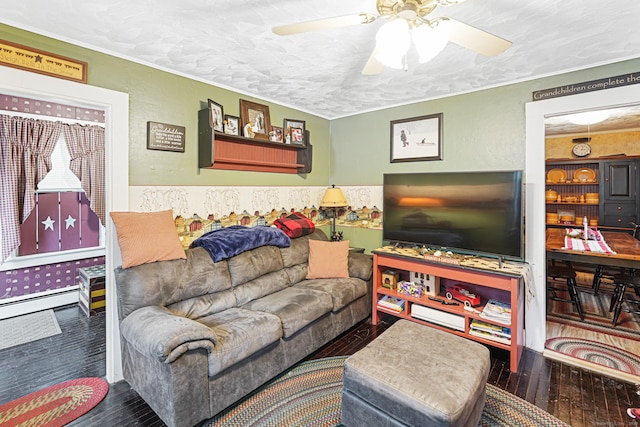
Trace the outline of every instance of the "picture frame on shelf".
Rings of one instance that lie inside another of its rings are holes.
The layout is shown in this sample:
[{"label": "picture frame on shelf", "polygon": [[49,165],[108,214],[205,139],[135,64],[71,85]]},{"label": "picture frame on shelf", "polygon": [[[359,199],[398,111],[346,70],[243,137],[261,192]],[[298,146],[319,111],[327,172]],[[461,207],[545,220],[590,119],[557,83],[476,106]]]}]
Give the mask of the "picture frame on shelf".
[{"label": "picture frame on shelf", "polygon": [[[283,124],[285,143],[293,144],[292,129],[300,129],[301,140],[298,138],[298,142],[295,143],[298,145],[305,145],[305,140],[304,142],[306,128],[306,124],[304,120],[290,119],[283,119]],[[296,132],[296,137],[298,137],[298,130]]]},{"label": "picture frame on shelf", "polygon": [[224,133],[231,135],[240,135],[240,117],[226,114],[224,117]]},{"label": "picture frame on shelf", "polygon": [[302,128],[294,127],[293,126],[290,130],[291,138],[291,144],[294,145],[304,145],[304,132]]},{"label": "picture frame on shelf", "polygon": [[439,160],[443,160],[443,113],[434,114],[398,120],[390,121],[390,162],[405,162]]},{"label": "picture frame on shelf", "polygon": [[208,103],[210,115],[209,114],[210,120],[210,125],[214,131],[220,132],[224,132],[224,128],[223,119],[224,121],[223,106],[216,102],[211,99],[208,99]]},{"label": "picture frame on shelf", "polygon": [[268,106],[246,100],[240,99],[240,112],[241,110],[240,118],[245,127],[249,122],[250,124],[251,131],[256,135],[253,137],[268,140],[269,138],[268,131],[271,127],[269,110]]},{"label": "picture frame on shelf", "polygon": [[282,143],[283,141],[283,128],[281,127],[276,126],[272,126],[272,130],[270,134],[270,140],[273,142],[278,142]]}]

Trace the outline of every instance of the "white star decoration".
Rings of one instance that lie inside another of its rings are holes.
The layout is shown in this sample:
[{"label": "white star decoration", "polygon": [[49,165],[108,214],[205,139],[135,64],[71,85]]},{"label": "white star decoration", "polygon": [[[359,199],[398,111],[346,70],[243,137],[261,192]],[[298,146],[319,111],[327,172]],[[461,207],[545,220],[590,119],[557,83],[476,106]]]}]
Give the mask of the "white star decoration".
[{"label": "white star decoration", "polygon": [[46,220],[41,222],[45,227],[44,230],[51,229],[53,232],[54,228],[54,224],[56,222],[49,217],[51,216],[48,216]]},{"label": "white star decoration", "polygon": [[76,219],[71,217],[71,215],[70,214],[66,220],[65,218],[66,228],[64,229],[67,229],[71,227],[75,228],[75,223]]}]

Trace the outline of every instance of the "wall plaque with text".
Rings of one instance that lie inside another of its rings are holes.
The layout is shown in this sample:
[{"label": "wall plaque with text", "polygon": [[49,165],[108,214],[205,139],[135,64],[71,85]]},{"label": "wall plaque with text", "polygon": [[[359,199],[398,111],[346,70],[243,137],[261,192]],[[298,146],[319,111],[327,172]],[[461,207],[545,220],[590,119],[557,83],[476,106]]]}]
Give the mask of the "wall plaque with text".
[{"label": "wall plaque with text", "polygon": [[185,152],[185,127],[168,124],[153,122],[149,121],[147,124],[147,149],[181,152]]},{"label": "wall plaque with text", "polygon": [[87,84],[87,63],[85,62],[50,53],[37,49],[17,44],[4,40],[0,40],[0,65],[2,65],[33,72]]}]

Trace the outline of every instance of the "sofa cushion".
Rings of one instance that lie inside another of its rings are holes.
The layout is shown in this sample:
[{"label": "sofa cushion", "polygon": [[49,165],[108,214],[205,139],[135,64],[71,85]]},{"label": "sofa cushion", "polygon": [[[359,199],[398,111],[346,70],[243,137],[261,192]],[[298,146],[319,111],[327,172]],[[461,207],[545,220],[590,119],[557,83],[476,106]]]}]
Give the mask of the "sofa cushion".
[{"label": "sofa cushion", "polygon": [[117,236],[122,258],[122,269],[143,264],[167,260],[184,259],[186,256],[175,227],[171,209],[163,211],[155,212],[111,212],[110,215],[114,223],[117,232]]},{"label": "sofa cushion", "polygon": [[348,262],[349,248],[349,241],[328,242],[309,240],[309,255],[307,279],[324,278],[349,278]]},{"label": "sofa cushion", "polygon": [[197,320],[199,322],[211,328],[216,337],[215,347],[208,356],[209,366],[209,377],[214,376],[229,367],[245,359],[251,355],[277,341],[282,337],[282,328],[280,319],[276,316],[267,312],[251,311],[238,308],[232,308]]},{"label": "sofa cushion", "polygon": [[281,290],[288,287],[291,283],[285,270],[279,270],[264,275],[239,285],[234,288],[234,292],[236,297],[237,306],[241,306],[254,300]]},{"label": "sofa cushion", "polygon": [[282,323],[283,335],[287,339],[303,328],[317,319],[330,312],[333,307],[333,302],[331,297],[328,293],[308,288],[294,287],[289,287],[278,292],[271,294],[242,306],[242,308],[254,311],[262,311],[275,314],[279,317]]},{"label": "sofa cushion", "polygon": [[232,285],[235,286],[245,283],[271,272],[282,270],[283,266],[282,257],[279,248],[272,246],[263,246],[235,256],[227,260],[232,281]]},{"label": "sofa cushion", "polygon": [[166,261],[141,265],[125,269],[118,267],[115,271],[115,275],[118,292],[119,314],[122,319],[138,308],[151,305],[167,306],[171,304],[191,298],[216,292],[231,288],[231,280],[226,261],[214,263],[208,253],[201,248],[186,251],[187,259],[181,260]]},{"label": "sofa cushion", "polygon": [[368,286],[367,282],[357,278],[349,278],[345,279],[314,279],[302,281],[294,286],[298,287],[326,292],[331,296],[333,303],[332,311],[336,312],[343,308],[362,296],[366,295]]},{"label": "sofa cushion", "polygon": [[170,310],[173,314],[195,320],[237,306],[235,294],[232,289],[221,291],[191,298],[168,305],[166,308]]},{"label": "sofa cushion", "polygon": [[321,230],[317,229],[315,232],[307,236],[291,240],[291,246],[287,248],[281,248],[280,250],[285,268],[288,267],[307,263],[309,254],[309,240],[327,241],[328,239],[325,233]]}]

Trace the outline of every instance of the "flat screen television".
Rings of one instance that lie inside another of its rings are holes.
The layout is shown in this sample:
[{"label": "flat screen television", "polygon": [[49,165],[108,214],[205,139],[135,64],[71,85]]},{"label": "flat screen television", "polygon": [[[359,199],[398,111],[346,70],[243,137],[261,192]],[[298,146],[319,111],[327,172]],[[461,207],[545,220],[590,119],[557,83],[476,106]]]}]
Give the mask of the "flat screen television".
[{"label": "flat screen television", "polygon": [[517,260],[524,260],[523,182],[522,171],[488,171],[477,172],[413,173],[385,174],[383,182],[383,239],[391,243],[416,244],[436,249],[445,249],[458,253],[471,254]]}]

